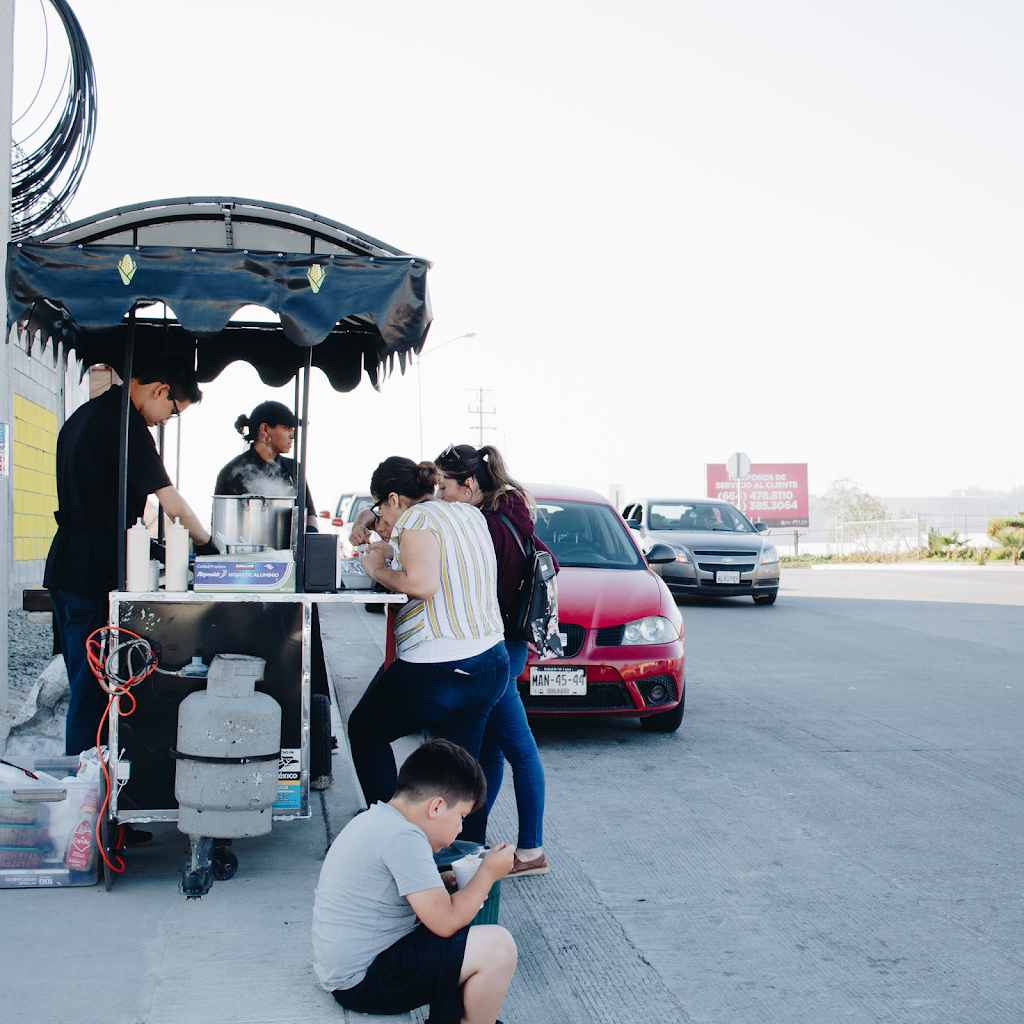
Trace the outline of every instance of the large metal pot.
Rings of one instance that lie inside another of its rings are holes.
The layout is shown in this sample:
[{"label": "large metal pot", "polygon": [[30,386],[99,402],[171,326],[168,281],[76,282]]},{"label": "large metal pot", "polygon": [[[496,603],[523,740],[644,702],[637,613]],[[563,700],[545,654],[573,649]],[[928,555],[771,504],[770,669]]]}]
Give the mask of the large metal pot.
[{"label": "large metal pot", "polygon": [[298,517],[294,513],[296,502],[294,497],[269,497],[251,494],[234,496],[219,495],[213,496],[212,535],[214,541],[223,552],[228,544],[265,545],[272,550],[286,550],[295,546]]}]

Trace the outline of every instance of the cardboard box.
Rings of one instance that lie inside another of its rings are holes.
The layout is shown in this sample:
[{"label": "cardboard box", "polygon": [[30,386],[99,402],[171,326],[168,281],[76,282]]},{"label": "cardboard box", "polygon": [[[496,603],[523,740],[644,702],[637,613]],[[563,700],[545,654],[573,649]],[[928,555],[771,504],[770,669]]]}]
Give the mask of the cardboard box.
[{"label": "cardboard box", "polygon": [[295,589],[295,568],[291,551],[277,551],[244,556],[238,555],[206,555],[196,557],[193,568],[193,588],[194,592],[225,593],[293,593]]}]

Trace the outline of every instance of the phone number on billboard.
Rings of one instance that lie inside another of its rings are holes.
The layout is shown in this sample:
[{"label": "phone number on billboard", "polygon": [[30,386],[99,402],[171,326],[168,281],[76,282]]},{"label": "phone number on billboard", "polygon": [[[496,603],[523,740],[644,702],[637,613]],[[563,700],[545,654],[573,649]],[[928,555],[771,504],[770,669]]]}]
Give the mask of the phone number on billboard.
[{"label": "phone number on billboard", "polygon": [[754,511],[781,510],[795,510],[798,506],[798,501],[779,501],[750,501],[746,503],[746,507]]},{"label": "phone number on billboard", "polygon": [[764,492],[751,491],[747,494],[748,500],[759,501],[769,501],[792,500],[795,493],[791,490],[778,490],[780,491]]}]

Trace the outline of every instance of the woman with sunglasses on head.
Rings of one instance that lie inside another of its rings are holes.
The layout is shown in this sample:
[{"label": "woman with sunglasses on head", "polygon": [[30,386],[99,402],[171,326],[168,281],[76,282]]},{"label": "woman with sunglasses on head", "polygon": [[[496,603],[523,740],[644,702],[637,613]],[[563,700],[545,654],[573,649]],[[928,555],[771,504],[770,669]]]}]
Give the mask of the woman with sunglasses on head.
[{"label": "woman with sunglasses on head", "polygon": [[497,597],[497,568],[493,545],[483,516],[474,507],[433,500],[439,474],[434,464],[395,456],[379,464],[370,483],[379,534],[398,542],[397,558],[391,543],[376,542],[362,558],[366,574],[390,590],[408,595],[411,600],[397,611],[394,633],[398,659],[380,669],[350,716],[348,728],[353,761],[367,804],[390,801],[394,793],[397,771],[391,741],[427,728],[432,735],[458,743],[476,759],[490,710],[503,693],[508,681],[508,660],[503,641],[504,632]]},{"label": "woman with sunglasses on head", "polygon": [[[500,518],[503,514],[513,525],[525,547],[530,539],[541,549],[549,550],[534,534],[535,501],[526,489],[511,477],[500,451],[490,445],[477,449],[469,445],[449,446],[435,462],[442,475],[437,494],[446,501],[470,503],[483,512],[495,549],[498,566],[498,590],[507,627],[507,616],[515,608],[526,566],[526,557],[509,528]],[[488,717],[479,759],[487,780],[486,813],[490,811],[502,783],[506,757],[512,766],[519,821],[519,834],[513,869],[508,876],[544,874],[549,871],[542,844],[542,826],[545,796],[545,777],[539,754],[516,683],[525,666],[528,654],[527,641],[505,639],[510,662],[508,687]],[[466,819],[464,838],[485,842],[476,814]]]}]

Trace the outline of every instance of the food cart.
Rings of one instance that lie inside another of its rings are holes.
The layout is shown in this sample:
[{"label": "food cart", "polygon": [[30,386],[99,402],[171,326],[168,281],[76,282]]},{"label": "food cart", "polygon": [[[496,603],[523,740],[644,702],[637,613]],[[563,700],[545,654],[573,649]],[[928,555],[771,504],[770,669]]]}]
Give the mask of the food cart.
[{"label": "food cart", "polygon": [[[232,361],[248,361],[269,387],[295,383],[297,495],[305,495],[309,386],[312,367],[319,367],[339,393],[355,389],[365,373],[372,385],[423,346],[431,318],[426,279],[429,263],[343,225],[301,210],[243,199],[211,197],[167,200],[120,208],[8,246],[8,341],[14,325],[31,346],[52,347],[54,361],[76,355],[84,368],[103,363],[120,369],[124,382],[147,359],[169,351],[194,359],[200,383],[213,381]],[[205,673],[215,655],[249,656],[265,662],[257,688],[280,704],[280,745],[274,819],[309,818],[310,747],[324,738],[311,734],[310,660],[312,604],[403,601],[405,596],[356,591],[307,593],[305,533],[298,528],[294,540],[294,592],[127,592],[125,543],[119,547],[119,589],[110,595],[110,624],[143,636],[164,671],[147,676],[132,692],[136,705],[131,717],[119,713],[119,700],[112,701],[108,735],[110,795],[101,823],[106,888],[113,884],[114,825],[179,820],[175,789],[176,758],[216,761],[174,750],[179,709],[186,697],[206,686]],[[126,531],[128,387],[121,416],[119,530]],[[252,305],[274,314],[273,320],[236,318]],[[231,877],[234,857],[222,853],[216,877]],[[303,521],[301,497],[294,516]]]}]

